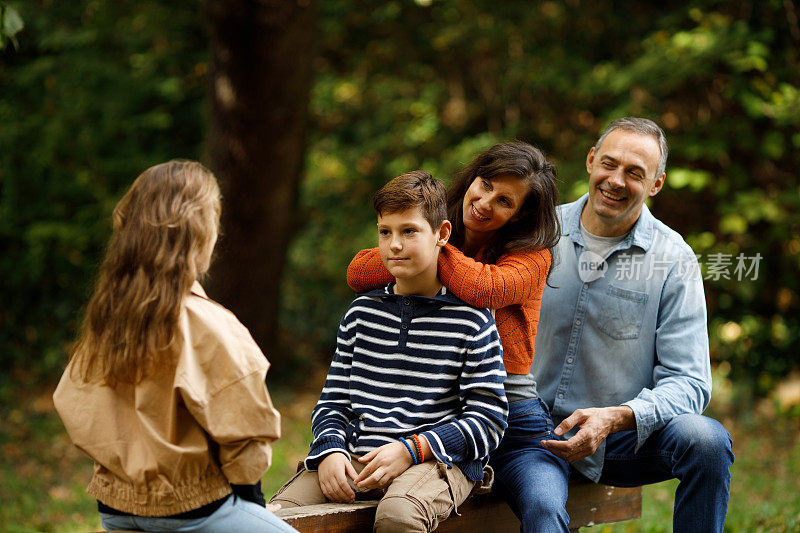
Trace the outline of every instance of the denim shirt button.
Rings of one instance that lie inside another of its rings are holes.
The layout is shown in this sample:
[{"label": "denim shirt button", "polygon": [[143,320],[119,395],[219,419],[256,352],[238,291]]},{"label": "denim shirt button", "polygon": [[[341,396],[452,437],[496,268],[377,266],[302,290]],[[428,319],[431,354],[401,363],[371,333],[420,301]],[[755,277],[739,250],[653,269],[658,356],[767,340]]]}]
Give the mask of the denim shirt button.
[{"label": "denim shirt button", "polygon": [[579,318],[577,321],[576,319],[576,325],[580,326],[582,322]]},{"label": "denim shirt button", "polygon": [[404,305],[410,305],[410,299],[406,298],[403,301]]},{"label": "denim shirt button", "polygon": [[568,357],[570,358],[567,358],[567,363],[571,363],[570,364],[573,362],[573,358],[572,357]]},{"label": "denim shirt button", "polygon": [[564,393],[559,393],[558,396],[559,398],[563,399],[564,397]]},{"label": "denim shirt button", "polygon": [[584,289],[588,289],[589,288],[589,284],[587,283],[586,282],[583,286]]}]

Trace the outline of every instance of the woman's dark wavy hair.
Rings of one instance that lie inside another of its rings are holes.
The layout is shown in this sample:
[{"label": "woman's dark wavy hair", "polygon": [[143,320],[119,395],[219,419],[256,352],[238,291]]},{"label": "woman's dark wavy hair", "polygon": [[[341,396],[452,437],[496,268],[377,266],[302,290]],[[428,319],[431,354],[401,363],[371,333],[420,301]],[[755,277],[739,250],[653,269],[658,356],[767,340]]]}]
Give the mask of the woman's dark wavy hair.
[{"label": "woman's dark wavy hair", "polygon": [[542,151],[527,143],[518,140],[495,145],[478,155],[455,176],[449,187],[447,196],[448,216],[453,228],[450,242],[458,248],[464,244],[465,234],[462,206],[464,197],[472,182],[478,177],[489,179],[503,175],[513,175],[523,180],[530,190],[515,220],[508,222],[499,229],[483,253],[483,261],[492,264],[501,256],[507,253],[528,250],[552,249],[558,241],[561,232],[556,210],[558,196],[556,167],[546,159]]}]

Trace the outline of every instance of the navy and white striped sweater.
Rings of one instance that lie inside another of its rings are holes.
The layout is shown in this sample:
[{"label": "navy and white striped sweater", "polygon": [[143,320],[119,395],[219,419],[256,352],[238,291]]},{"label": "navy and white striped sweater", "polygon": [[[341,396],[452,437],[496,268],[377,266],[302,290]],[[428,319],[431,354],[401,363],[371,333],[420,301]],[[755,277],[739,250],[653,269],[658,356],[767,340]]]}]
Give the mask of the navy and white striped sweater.
[{"label": "navy and white striped sweater", "polygon": [[395,295],[391,285],[356,297],[341,321],[337,339],[337,348],[320,398],[312,413],[313,442],[305,466],[313,471],[327,454],[338,451],[362,455],[377,447],[415,433],[426,436],[437,459],[451,466],[454,462],[470,480],[479,481],[490,452],[497,447],[507,425],[508,406],[503,385],[506,375],[502,360],[502,347],[490,310],[470,307],[444,289],[435,297]]}]

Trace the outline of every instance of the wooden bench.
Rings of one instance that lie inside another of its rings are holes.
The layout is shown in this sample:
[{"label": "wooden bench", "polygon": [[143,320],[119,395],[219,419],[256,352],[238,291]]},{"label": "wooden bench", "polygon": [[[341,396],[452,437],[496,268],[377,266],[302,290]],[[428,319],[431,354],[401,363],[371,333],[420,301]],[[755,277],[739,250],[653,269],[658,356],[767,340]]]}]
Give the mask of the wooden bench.
[{"label": "wooden bench", "polygon": [[[567,510],[570,516],[569,529],[576,532],[581,527],[632,519],[641,517],[642,488],[622,488],[583,482],[571,482]],[[322,532],[329,533],[367,533],[372,531],[377,499],[349,504],[325,504],[291,508],[279,510],[276,515],[282,518],[302,533]],[[465,531],[477,531],[484,533],[514,532],[519,530],[520,523],[504,500],[495,493],[471,496],[459,509],[460,516],[452,515],[436,529],[437,533],[459,533]]]}]

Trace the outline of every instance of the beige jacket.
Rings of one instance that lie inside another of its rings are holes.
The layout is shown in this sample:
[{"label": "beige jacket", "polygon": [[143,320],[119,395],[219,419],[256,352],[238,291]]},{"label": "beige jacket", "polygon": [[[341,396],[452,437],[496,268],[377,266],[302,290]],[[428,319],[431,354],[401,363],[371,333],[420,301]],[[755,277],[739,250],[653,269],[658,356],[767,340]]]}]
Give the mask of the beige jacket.
[{"label": "beige jacket", "polygon": [[55,406],[74,443],[95,462],[94,475],[86,491],[104,504],[121,511],[144,516],[165,516],[189,511],[231,494],[230,484],[254,484],[260,480],[272,461],[270,442],[280,437],[280,415],[273,406],[265,384],[268,362],[246,329],[231,312],[208,298],[199,283],[195,283],[190,294],[184,300],[178,326],[184,340],[174,373],[165,372],[135,385],[121,384],[114,389],[95,383],[83,383],[78,376],[72,377],[68,366],[54,394]]}]

